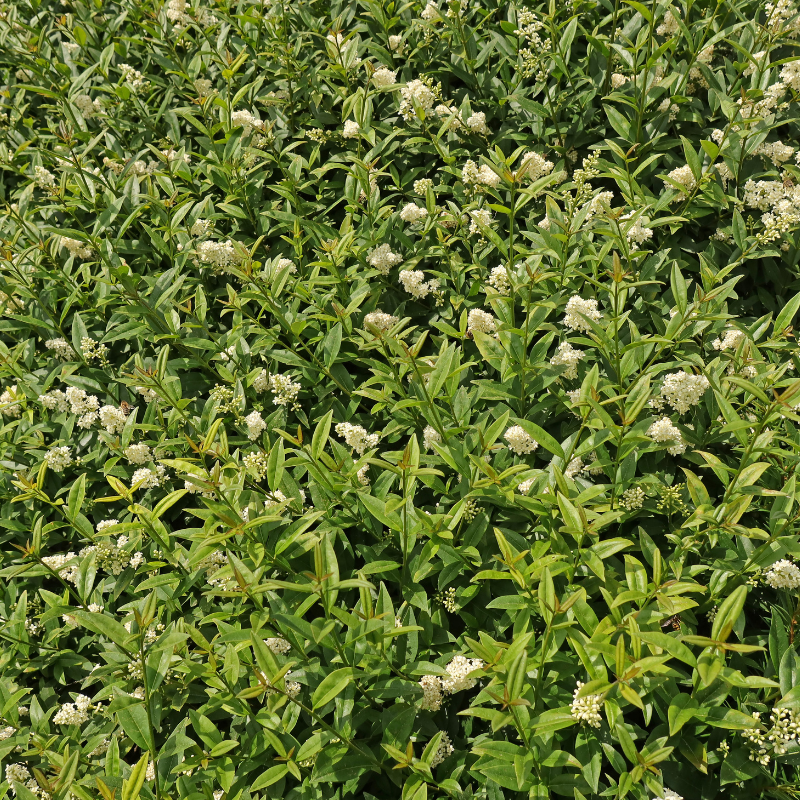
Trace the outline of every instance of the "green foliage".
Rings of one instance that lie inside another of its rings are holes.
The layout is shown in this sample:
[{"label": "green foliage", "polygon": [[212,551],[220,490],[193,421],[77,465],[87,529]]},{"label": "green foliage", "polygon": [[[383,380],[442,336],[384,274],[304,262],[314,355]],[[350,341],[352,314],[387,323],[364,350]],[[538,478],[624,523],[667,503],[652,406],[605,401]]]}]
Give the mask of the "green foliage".
[{"label": "green foliage", "polygon": [[0,640],[0,795],[26,800],[235,800],[605,798],[800,798],[800,541],[798,357],[800,174],[791,144],[798,140],[798,10],[787,0],[534,3],[397,3],[392,0],[185,3],[22,0],[0,8],[0,307]]}]

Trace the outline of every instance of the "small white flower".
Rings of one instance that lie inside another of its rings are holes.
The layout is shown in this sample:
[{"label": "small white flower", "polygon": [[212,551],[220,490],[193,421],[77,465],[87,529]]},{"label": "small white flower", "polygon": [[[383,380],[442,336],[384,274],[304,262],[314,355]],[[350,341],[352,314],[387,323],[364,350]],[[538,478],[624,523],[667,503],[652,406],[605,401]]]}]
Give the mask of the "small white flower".
[{"label": "small white flower", "polygon": [[344,124],[343,137],[347,139],[354,138],[358,138],[360,132],[360,128],[359,124],[355,121],[351,120],[347,120]]},{"label": "small white flower", "polygon": [[519,424],[508,428],[505,433],[504,437],[508,443],[508,448],[517,455],[525,455],[533,452],[540,446]]}]

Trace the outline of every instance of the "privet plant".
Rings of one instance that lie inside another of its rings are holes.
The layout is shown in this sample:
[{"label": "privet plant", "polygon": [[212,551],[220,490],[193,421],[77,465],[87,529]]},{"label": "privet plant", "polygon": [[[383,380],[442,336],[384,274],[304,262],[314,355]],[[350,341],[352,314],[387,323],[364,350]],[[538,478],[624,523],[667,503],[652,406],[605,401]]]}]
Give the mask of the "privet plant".
[{"label": "privet plant", "polygon": [[367,0],[65,1],[12,0],[0,14],[0,304],[1,520],[0,795],[25,800],[234,800],[606,798],[800,798],[800,486],[800,360],[795,331],[800,304],[799,10],[792,0],[575,0],[545,3]]}]

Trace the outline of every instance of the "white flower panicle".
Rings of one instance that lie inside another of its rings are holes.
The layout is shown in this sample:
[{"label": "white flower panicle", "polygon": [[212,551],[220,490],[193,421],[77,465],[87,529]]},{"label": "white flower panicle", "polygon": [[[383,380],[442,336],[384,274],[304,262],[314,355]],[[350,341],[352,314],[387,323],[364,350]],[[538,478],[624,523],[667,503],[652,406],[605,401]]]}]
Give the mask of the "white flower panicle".
[{"label": "white flower panicle", "polygon": [[24,395],[18,391],[17,385],[12,385],[4,390],[0,396],[0,412],[5,416],[13,418],[20,418],[22,411],[22,407],[18,401],[24,399]]},{"label": "white flower panicle", "polygon": [[540,446],[519,424],[508,428],[505,432],[504,437],[508,444],[508,448],[514,453],[518,455],[525,455],[533,452]]},{"label": "white flower panicle", "polygon": [[438,711],[441,707],[443,697],[441,681],[438,676],[426,675],[418,682],[423,692],[423,697],[420,703],[420,708],[424,710],[432,711]]},{"label": "white flower panicle", "polygon": [[565,315],[564,323],[568,329],[587,332],[591,332],[591,326],[584,317],[594,322],[598,322],[602,319],[602,315],[598,308],[598,301],[592,298],[585,300],[577,295],[573,295],[567,303]]},{"label": "white flower panicle", "polygon": [[441,435],[431,426],[429,425],[425,427],[423,434],[423,447],[427,450],[433,449],[433,444],[440,444],[442,440]]},{"label": "white flower panicle", "polygon": [[737,329],[729,329],[723,334],[722,338],[715,339],[712,343],[713,349],[723,351],[729,349],[737,349],[740,342],[745,338],[745,334],[741,331]]},{"label": "white flower panicle", "polygon": [[253,411],[243,419],[247,427],[247,432],[248,438],[252,441],[257,439],[267,427],[267,423],[263,419],[258,411]]},{"label": "white flower panicle", "polygon": [[554,366],[566,366],[567,368],[563,374],[566,379],[576,379],[578,375],[577,370],[578,364],[585,356],[584,352],[573,348],[571,344],[565,341],[559,344],[556,353],[550,358],[550,364]]},{"label": "white flower panicle", "polygon": [[149,85],[149,81],[145,80],[141,72],[126,64],[121,64],[120,68],[122,75],[124,81],[133,94],[137,94]]},{"label": "white flower panicle", "polygon": [[475,133],[486,136],[490,135],[491,131],[486,122],[486,116],[484,112],[475,112],[465,120],[465,126]]},{"label": "white flower panicle", "polygon": [[686,444],[683,440],[679,429],[673,425],[669,417],[665,416],[650,425],[647,431],[647,435],[655,441],[659,443],[668,443],[667,450],[671,455],[679,455],[685,452],[686,448]]},{"label": "white flower panicle", "polygon": [[419,206],[413,202],[409,202],[404,206],[400,212],[400,218],[405,222],[411,224],[418,223],[425,219],[428,215],[427,209]]},{"label": "white flower panicle", "polygon": [[401,100],[399,111],[404,120],[409,121],[415,118],[416,114],[415,107],[418,107],[427,114],[433,108],[435,101],[435,95],[428,83],[422,79],[414,79],[401,88]]},{"label": "white flower panicle", "polygon": [[450,694],[473,688],[477,683],[477,678],[473,678],[469,677],[470,673],[483,668],[484,662],[479,659],[470,659],[457,654],[445,668],[449,676],[441,679],[442,688],[443,692]]},{"label": "white flower panicle", "polygon": [[399,275],[399,280],[406,292],[418,299],[423,299],[431,292],[435,293],[439,286],[438,279],[432,279],[426,282],[424,273],[420,270],[402,270]]},{"label": "white flower panicle", "polygon": [[349,139],[352,138],[358,138],[361,129],[359,123],[353,120],[348,120],[344,122],[343,134],[343,138]]},{"label": "white flower panicle", "polygon": [[58,338],[45,341],[45,347],[49,350],[53,350],[57,358],[65,361],[70,359],[74,356],[74,352],[70,344],[63,338]]},{"label": "white flower panicle", "polygon": [[524,154],[521,163],[525,170],[525,177],[531,181],[535,181],[551,173],[554,168],[554,164],[539,153],[529,151]]},{"label": "white flower panicle", "polygon": [[775,589],[783,589],[792,590],[800,588],[800,567],[788,560],[782,559],[773,564],[770,568],[764,575],[764,579],[769,586]]},{"label": "white flower panicle", "polygon": [[379,310],[365,314],[364,321],[365,326],[371,326],[376,328],[381,331],[388,331],[398,323],[399,318]]},{"label": "white flower panicle", "polygon": [[710,385],[708,379],[703,375],[695,375],[682,370],[668,375],[664,378],[661,389],[661,395],[672,408],[679,413],[685,413],[693,406],[697,405]]},{"label": "white flower panicle", "polygon": [[585,683],[578,681],[577,686],[573,694],[573,700],[570,707],[572,716],[582,724],[597,728],[601,727],[601,718],[600,714],[603,704],[603,699],[601,695],[593,694],[587,695],[583,697],[577,697]]},{"label": "white flower panicle", "polygon": [[468,314],[468,331],[473,333],[478,332],[489,334],[494,334],[496,330],[496,320],[491,314],[480,309],[471,309]]},{"label": "white flower panicle", "polygon": [[396,82],[396,72],[392,71],[385,67],[383,67],[373,72],[372,79],[374,86],[379,89],[386,88],[395,84]]},{"label": "white flower panicle", "polygon": [[351,424],[347,422],[338,423],[335,427],[336,434],[340,437],[343,438],[347,445],[356,451],[359,455],[363,455],[367,450],[377,447],[379,439],[378,434],[369,434],[363,426]]},{"label": "white flower panicle", "polygon": [[144,464],[151,460],[152,456],[151,448],[147,444],[141,443],[129,445],[124,452],[127,459],[131,464],[139,465]]},{"label": "white flower panicle", "polygon": [[212,240],[207,240],[198,244],[197,251],[198,257],[201,263],[207,264],[211,265],[213,271],[219,271],[227,267],[238,264],[241,260],[234,247],[232,241],[220,242]]},{"label": "white flower panicle", "polygon": [[284,655],[291,651],[291,644],[285,639],[281,637],[272,637],[266,639],[264,643],[271,651],[277,655]]},{"label": "white flower panicle", "polygon": [[71,253],[70,254],[84,260],[90,259],[93,255],[94,251],[90,246],[86,246],[83,242],[64,236],[62,236],[60,240],[60,245]]},{"label": "white flower panicle", "polygon": [[510,294],[511,286],[507,268],[503,265],[498,265],[491,270],[487,285],[492,287],[498,294],[505,295]]},{"label": "white flower panicle", "polygon": [[[682,187],[675,198],[676,201],[683,201],[697,186],[697,182],[689,164],[685,166],[673,169],[668,175],[670,179]],[[675,188],[670,184],[666,184],[670,188]]]},{"label": "white flower panicle", "polygon": [[403,261],[403,257],[391,251],[391,247],[388,243],[384,243],[375,248],[370,250],[368,254],[368,263],[379,271],[382,275],[387,276],[392,268]]},{"label": "white flower panicle", "polygon": [[653,799],[656,800],[685,800],[682,796],[675,792],[665,787],[661,796]]},{"label": "white flower panicle", "polygon": [[70,448],[67,446],[57,446],[52,448],[45,454],[44,459],[48,466],[48,468],[57,473],[62,472],[72,464],[72,457]]},{"label": "white flower panicle", "polygon": [[110,405],[105,405],[100,408],[98,414],[100,423],[108,433],[113,434],[120,433],[124,428],[127,418],[126,413],[120,408]]},{"label": "white flower panicle", "polygon": [[632,487],[623,492],[622,496],[620,499],[620,505],[626,510],[630,512],[640,509],[643,505],[645,498],[645,492],[638,486],[636,487]]},{"label": "white flower panicle", "polygon": [[427,194],[428,189],[433,189],[434,183],[432,179],[426,178],[422,178],[414,181],[413,188],[414,192],[419,195],[424,196]]},{"label": "white flower panicle", "polygon": [[131,489],[141,482],[139,489],[146,490],[160,487],[167,478],[166,468],[162,465],[157,465],[155,469],[147,468],[141,468],[135,471],[131,479]]},{"label": "white flower panicle", "polygon": [[462,169],[462,181],[466,187],[473,189],[482,186],[488,186],[494,188],[499,186],[501,178],[495,171],[485,164],[479,167],[472,159],[468,159],[465,163]]},{"label": "white flower panicle", "polygon": [[72,725],[80,725],[88,721],[91,708],[91,702],[90,698],[82,694],[78,694],[75,699],[74,703],[64,703],[52,719],[55,724]]}]

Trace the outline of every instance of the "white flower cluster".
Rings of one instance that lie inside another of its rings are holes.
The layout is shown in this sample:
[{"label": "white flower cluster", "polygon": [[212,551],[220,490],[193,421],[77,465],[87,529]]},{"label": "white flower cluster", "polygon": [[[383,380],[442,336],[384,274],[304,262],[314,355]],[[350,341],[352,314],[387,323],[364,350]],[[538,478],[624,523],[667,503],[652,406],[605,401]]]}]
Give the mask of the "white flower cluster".
[{"label": "white flower cluster", "polygon": [[511,286],[507,269],[504,265],[498,265],[491,270],[487,285],[493,288],[498,294],[506,295],[510,294]]},{"label": "white flower cluster", "polygon": [[353,120],[345,121],[342,135],[344,139],[358,138],[361,129],[359,123]]},{"label": "white flower cluster", "polygon": [[800,588],[800,567],[788,560],[782,559],[773,564],[765,574],[764,579],[769,586],[776,589],[783,589],[792,590]]},{"label": "white flower cluster", "polygon": [[381,331],[388,331],[399,321],[398,317],[391,315],[379,310],[365,314],[364,321],[364,326],[372,326]]},{"label": "white flower cluster", "polygon": [[403,257],[391,251],[391,247],[388,243],[384,243],[375,248],[370,250],[368,254],[368,263],[379,271],[382,275],[387,276],[392,268],[403,261]]},{"label": "white flower cluster", "polygon": [[414,79],[401,88],[401,102],[399,108],[399,112],[405,121],[409,121],[415,118],[416,114],[415,106],[419,108],[427,114],[433,107],[435,100],[435,95],[428,82],[422,79]]},{"label": "white flower cluster", "polygon": [[285,639],[281,637],[271,637],[266,639],[264,643],[274,653],[280,655],[284,655],[291,650],[291,644]]},{"label": "white flower cluster", "polygon": [[113,434],[121,432],[125,425],[127,418],[126,413],[120,408],[110,405],[105,405],[100,408],[98,414],[100,423],[108,433]]},{"label": "white flower cluster", "polygon": [[75,699],[74,703],[64,703],[52,719],[55,724],[71,725],[75,724],[80,725],[89,720],[89,711],[92,710],[90,698],[82,694],[78,694]]},{"label": "white flower cluster", "polygon": [[434,292],[439,288],[439,283],[437,279],[432,279],[426,282],[424,272],[420,270],[402,270],[399,274],[399,281],[403,285],[403,289],[417,299],[424,299],[429,293]]},{"label": "white flower cluster", "polygon": [[491,131],[486,122],[486,116],[484,112],[475,112],[466,119],[465,122],[466,127],[475,133],[485,136],[491,135]]},{"label": "white flower cluster", "polygon": [[57,473],[63,472],[68,467],[72,464],[72,458],[69,446],[57,446],[52,448],[45,454],[44,459],[50,469]]},{"label": "white flower cluster", "polygon": [[426,675],[418,682],[423,691],[423,698],[420,707],[426,710],[435,711],[440,708],[443,694],[453,694],[457,692],[472,689],[477,683],[477,678],[469,677],[471,673],[484,667],[484,662],[479,659],[470,659],[457,654],[445,668],[448,677],[440,678],[438,676]]},{"label": "white flower cluster", "polygon": [[273,396],[273,404],[281,406],[296,406],[296,400],[301,388],[301,384],[293,381],[289,375],[273,374],[268,374],[266,370],[262,370],[254,381],[253,386],[257,392],[262,393],[268,390],[272,392]]},{"label": "white flower cluster", "polygon": [[374,448],[378,445],[379,438],[378,434],[369,434],[363,426],[351,424],[347,422],[338,423],[335,427],[336,434],[345,440],[346,444],[355,450],[359,455],[363,455],[364,451]]},{"label": "white flower cluster", "polygon": [[396,72],[392,71],[385,67],[381,67],[374,72],[372,76],[372,81],[376,88],[381,89],[394,85],[396,82]]},{"label": "white flower cluster", "polygon": [[517,455],[525,455],[533,452],[540,446],[519,424],[508,428],[505,433],[504,437],[508,443],[508,448]]},{"label": "white flower cluster", "polygon": [[419,195],[424,196],[427,194],[428,189],[433,189],[434,184],[432,179],[426,178],[422,178],[414,181],[413,188],[414,192]]},{"label": "white flower cluster", "polygon": [[669,37],[674,35],[680,31],[680,27],[675,15],[671,12],[674,10],[677,14],[677,9],[670,5],[665,12],[661,23],[656,29],[656,35]]},{"label": "white flower cluster", "polygon": [[135,471],[131,479],[131,489],[141,482],[140,489],[146,490],[160,487],[167,479],[166,468],[162,465],[157,465],[155,469],[147,468],[141,468]]},{"label": "white flower cluster", "polygon": [[666,787],[662,791],[662,795],[653,799],[655,800],[685,800],[682,796]]},{"label": "white flower cluster", "polygon": [[466,161],[462,171],[462,180],[465,186],[470,189],[475,189],[481,186],[488,186],[495,189],[500,183],[500,177],[495,171],[485,164],[478,167],[474,161],[470,159]]},{"label": "white flower cluster", "polygon": [[[674,199],[679,202],[685,200],[689,194],[691,194],[697,186],[697,182],[689,164],[682,167],[676,168],[668,173],[668,177],[675,183],[679,184],[681,189]],[[671,184],[667,184],[670,188],[674,188]]]},{"label": "white flower cluster", "polygon": [[200,262],[206,264],[210,264],[213,271],[217,272],[227,267],[238,264],[241,260],[234,247],[232,241],[220,242],[211,240],[207,240],[198,244],[197,251]]},{"label": "white flower cluster", "polygon": [[245,135],[249,134],[254,129],[261,129],[263,124],[260,118],[254,115],[249,110],[239,110],[231,113],[231,127],[243,127]]},{"label": "white flower cluster", "polygon": [[[743,737],[747,740],[750,750],[750,759],[764,766],[769,764],[772,756],[780,756],[785,754],[791,745],[798,741],[800,737],[800,714],[792,707],[774,708],[770,716],[771,728],[766,732],[760,728],[745,729],[741,732]],[[760,723],[760,712],[753,712],[752,717]]]},{"label": "white flower cluster", "polygon": [[550,358],[550,364],[554,366],[566,366],[567,368],[563,374],[566,379],[576,379],[578,363],[586,356],[584,352],[573,348],[571,344],[565,341],[559,344],[556,353]]},{"label": "white flower cluster", "polygon": [[628,488],[623,494],[620,500],[620,505],[629,512],[640,509],[643,505],[645,498],[645,493],[639,486]]},{"label": "white flower cluster", "polygon": [[532,181],[534,181],[551,173],[555,165],[543,156],[535,152],[529,151],[524,154],[522,158],[522,165],[525,171],[525,177]]},{"label": "white flower cluster", "polygon": [[703,375],[695,375],[682,370],[668,375],[664,378],[661,389],[661,395],[672,408],[679,413],[685,413],[692,407],[699,403],[703,395],[710,386],[708,379]]},{"label": "white flower cluster", "polygon": [[601,720],[600,711],[603,705],[603,699],[601,695],[593,694],[587,695],[583,697],[578,697],[579,692],[585,683],[578,681],[577,686],[573,694],[573,700],[571,704],[570,709],[572,716],[583,724],[598,728],[601,726]]},{"label": "white flower cluster", "polygon": [[735,350],[741,341],[745,338],[745,334],[741,331],[737,329],[730,329],[725,331],[722,338],[715,339],[712,343],[714,349],[722,351],[729,349]]},{"label": "white flower cluster", "polygon": [[253,411],[243,419],[248,429],[247,434],[249,439],[253,441],[257,439],[267,427],[267,423],[263,419],[258,411]]},{"label": "white flower cluster", "polygon": [[60,245],[69,251],[71,255],[75,256],[83,260],[87,260],[93,256],[94,252],[92,248],[77,240],[64,236],[62,236],[60,240]]},{"label": "white flower cluster", "polygon": [[415,202],[409,202],[404,206],[400,212],[400,218],[405,222],[411,224],[419,223],[428,216],[428,212],[426,208],[418,206]]},{"label": "white flower cluster", "polygon": [[137,465],[144,464],[151,460],[152,456],[151,448],[145,443],[130,444],[125,450],[124,453],[129,463]]},{"label": "white flower cluster", "polygon": [[37,165],[34,169],[34,180],[38,188],[45,189],[54,189],[56,185],[55,176],[45,168]]},{"label": "white flower cluster", "polygon": [[468,331],[473,333],[478,332],[489,334],[494,334],[496,330],[496,320],[491,314],[482,310],[477,308],[469,311],[468,316]]},{"label": "white flower cluster", "polygon": [[55,352],[56,357],[62,360],[68,360],[75,354],[70,344],[64,338],[57,338],[55,339],[48,340],[44,343],[46,348]]},{"label": "white flower cluster", "polygon": [[629,221],[633,218],[633,211],[620,217],[620,222],[629,222],[622,228],[629,244],[635,244],[640,246],[653,237],[653,229],[643,226],[641,215],[631,222]]},{"label": "white flower cluster", "polygon": [[423,434],[423,447],[427,450],[433,449],[433,444],[440,444],[442,440],[441,435],[431,426],[429,425],[425,427]]},{"label": "white flower cluster", "polygon": [[567,303],[565,314],[564,323],[569,329],[587,332],[591,332],[591,327],[584,317],[595,322],[599,322],[602,317],[602,315],[598,308],[598,301],[594,299],[583,300],[579,295],[573,295]]},{"label": "white flower cluster", "polygon": [[659,443],[668,443],[667,450],[671,455],[679,455],[686,451],[686,444],[683,440],[679,429],[673,425],[669,417],[665,416],[650,425],[647,431],[647,435],[655,441]]},{"label": "white flower cluster", "polygon": [[19,418],[22,411],[22,407],[18,401],[24,399],[24,395],[18,391],[17,385],[12,385],[4,390],[0,396],[0,411],[4,415],[13,418]]},{"label": "white flower cluster", "polygon": [[145,80],[141,72],[126,64],[119,64],[123,79],[132,93],[136,94],[143,90],[149,85],[149,81]]},{"label": "white flower cluster", "polygon": [[493,218],[490,210],[485,208],[469,211],[471,221],[469,231],[471,235],[481,234],[481,226],[488,227],[492,224]]},{"label": "white flower cluster", "polygon": [[775,142],[762,142],[753,152],[753,154],[762,156],[770,160],[776,167],[780,167],[787,161],[791,159],[795,152],[794,148],[788,145],[785,145],[779,140]]}]

